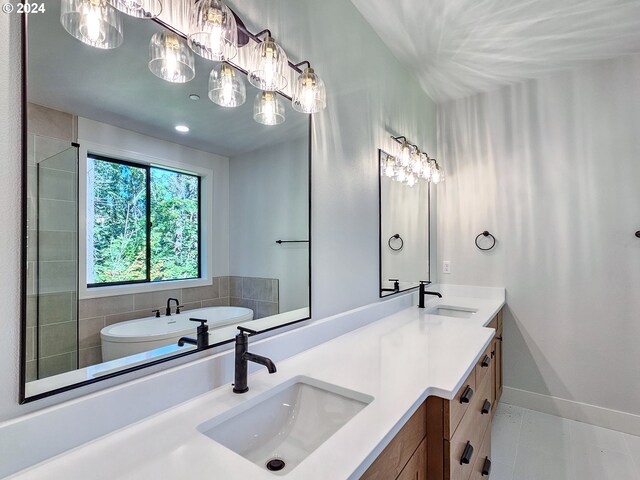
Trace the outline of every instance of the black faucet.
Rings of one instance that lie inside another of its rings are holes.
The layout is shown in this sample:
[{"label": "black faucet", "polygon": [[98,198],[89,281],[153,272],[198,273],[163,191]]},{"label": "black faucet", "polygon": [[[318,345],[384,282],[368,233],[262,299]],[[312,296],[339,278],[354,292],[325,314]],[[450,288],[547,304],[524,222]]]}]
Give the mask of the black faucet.
[{"label": "black faucet", "polygon": [[382,288],[381,291],[398,292],[399,292],[400,288],[399,283],[399,279],[389,279],[389,281],[393,281],[395,283],[394,284],[393,288]]},{"label": "black faucet", "polygon": [[424,281],[420,281],[419,292],[419,301],[418,308],[425,308],[425,296],[428,295],[433,295],[442,298],[442,295],[438,292],[426,292],[425,287],[431,282]]},{"label": "black faucet", "polygon": [[233,392],[239,394],[246,393],[249,389],[247,385],[248,367],[248,362],[251,361],[265,366],[271,375],[277,371],[274,363],[268,358],[248,352],[248,337],[247,333],[256,335],[256,331],[243,327],[239,326],[240,333],[235,336],[235,379],[233,388]]},{"label": "black faucet", "polygon": [[166,316],[171,316],[171,301],[175,301],[176,305],[176,314],[180,314],[180,303],[178,299],[174,298],[168,298],[165,313]]},{"label": "black faucet", "polygon": [[207,320],[192,318],[188,320],[196,322],[201,322],[197,329],[197,340],[189,337],[181,337],[178,342],[178,346],[182,347],[185,343],[193,345],[196,345],[198,350],[205,349],[208,345],[208,327],[206,324]]}]

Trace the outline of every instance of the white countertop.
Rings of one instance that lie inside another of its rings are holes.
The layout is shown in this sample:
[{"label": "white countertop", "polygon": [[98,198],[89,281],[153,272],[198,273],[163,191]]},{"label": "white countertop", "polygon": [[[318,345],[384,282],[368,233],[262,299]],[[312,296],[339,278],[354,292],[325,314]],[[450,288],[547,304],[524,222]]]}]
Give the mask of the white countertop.
[{"label": "white countertop", "polygon": [[[279,477],[246,460],[197,431],[198,425],[298,375],[306,376],[373,396],[374,400],[284,478],[291,479],[355,479],[361,475],[426,398],[432,394],[451,400],[492,338],[493,330],[484,327],[502,307],[504,300],[448,296],[429,303],[427,309],[408,308],[277,363],[278,372],[270,376],[264,368],[249,377],[250,392],[242,395],[233,394],[230,386],[220,387],[183,404],[81,446],[10,477],[17,479],[181,479],[275,479]],[[479,309],[469,320],[424,314],[425,310],[438,304]]]}]

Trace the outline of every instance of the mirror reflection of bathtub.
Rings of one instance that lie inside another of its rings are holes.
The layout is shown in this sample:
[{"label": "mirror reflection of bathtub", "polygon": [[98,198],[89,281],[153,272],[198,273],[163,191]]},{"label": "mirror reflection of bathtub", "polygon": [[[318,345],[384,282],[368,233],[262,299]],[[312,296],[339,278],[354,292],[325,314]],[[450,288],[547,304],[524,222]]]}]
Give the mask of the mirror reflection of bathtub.
[{"label": "mirror reflection of bathtub", "polygon": [[122,322],[107,326],[101,330],[102,360],[104,362],[156,349],[162,347],[176,344],[181,337],[186,336],[195,337],[197,323],[191,322],[190,318],[206,319],[210,332],[226,326],[251,321],[254,317],[254,311],[248,308],[232,306],[220,306],[190,310],[186,312],[158,318],[154,317],[149,317]]}]

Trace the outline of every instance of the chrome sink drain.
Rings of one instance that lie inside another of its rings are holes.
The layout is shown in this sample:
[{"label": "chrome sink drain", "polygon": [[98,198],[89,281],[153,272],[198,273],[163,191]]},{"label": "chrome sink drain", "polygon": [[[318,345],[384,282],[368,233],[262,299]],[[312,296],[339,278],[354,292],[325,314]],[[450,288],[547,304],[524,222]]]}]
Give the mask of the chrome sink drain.
[{"label": "chrome sink drain", "polygon": [[266,464],[267,469],[271,471],[278,471],[282,470],[285,466],[285,462],[281,459],[276,458],[269,460]]}]

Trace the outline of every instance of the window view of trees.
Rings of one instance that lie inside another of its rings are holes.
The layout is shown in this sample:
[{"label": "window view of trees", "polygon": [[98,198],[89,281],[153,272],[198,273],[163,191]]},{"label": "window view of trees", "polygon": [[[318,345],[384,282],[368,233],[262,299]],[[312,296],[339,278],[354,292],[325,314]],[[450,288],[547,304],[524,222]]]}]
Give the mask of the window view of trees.
[{"label": "window view of trees", "polygon": [[[119,162],[91,155],[88,159],[87,179],[87,282],[91,287],[114,283],[156,281],[196,278],[200,277],[199,225],[200,179],[196,176],[158,168]],[[147,236],[147,223],[152,235]],[[146,208],[149,196],[150,209]]]}]

